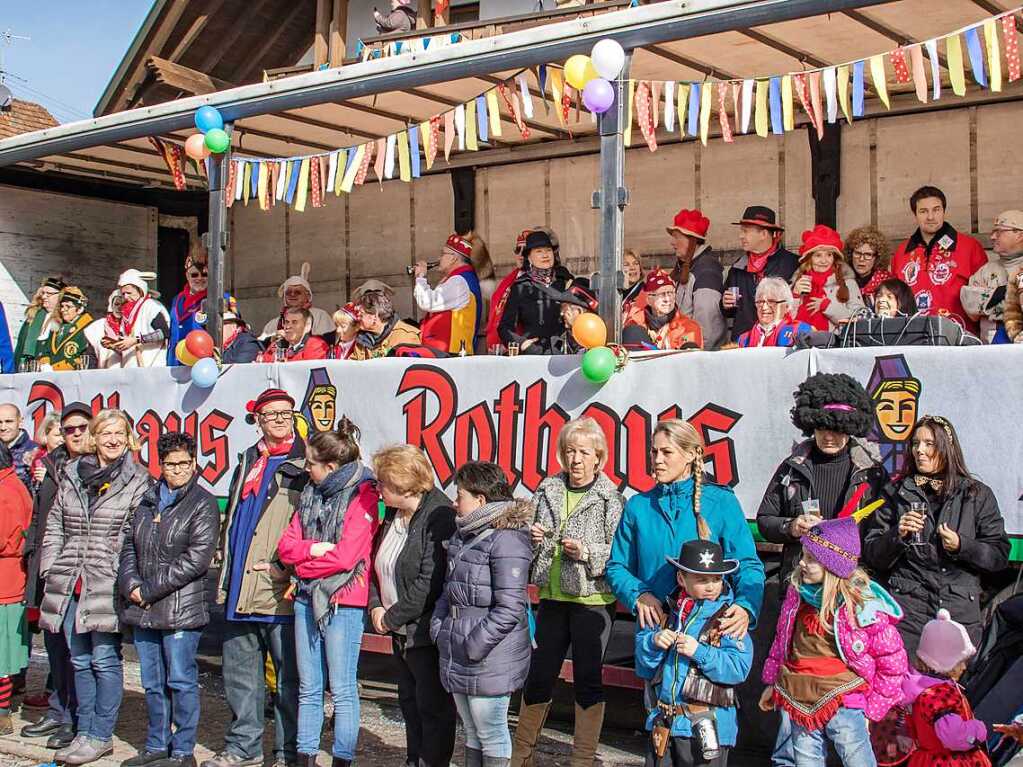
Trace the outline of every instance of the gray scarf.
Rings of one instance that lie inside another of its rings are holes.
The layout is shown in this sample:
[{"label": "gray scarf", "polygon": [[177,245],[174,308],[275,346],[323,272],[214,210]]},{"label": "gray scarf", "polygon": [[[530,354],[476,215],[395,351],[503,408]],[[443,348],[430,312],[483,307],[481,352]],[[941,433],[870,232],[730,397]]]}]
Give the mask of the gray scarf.
[{"label": "gray scarf", "polygon": [[510,500],[489,502],[468,515],[455,519],[459,531],[463,537],[468,534],[474,533],[486,527],[492,526],[492,523],[505,514],[509,508],[516,501]]}]

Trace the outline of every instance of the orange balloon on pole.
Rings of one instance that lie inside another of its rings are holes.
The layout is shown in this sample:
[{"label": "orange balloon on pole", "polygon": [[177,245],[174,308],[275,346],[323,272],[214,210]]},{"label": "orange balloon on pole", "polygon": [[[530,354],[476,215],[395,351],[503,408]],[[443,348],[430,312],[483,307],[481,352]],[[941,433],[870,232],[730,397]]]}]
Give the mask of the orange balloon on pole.
[{"label": "orange balloon on pole", "polygon": [[605,345],[607,340],[607,330],[604,321],[597,315],[589,311],[578,316],[572,324],[572,336],[582,346],[587,349],[591,349]]},{"label": "orange balloon on pole", "polygon": [[205,145],[205,137],[202,133],[189,136],[185,143],[185,151],[188,156],[194,160],[201,161],[210,156],[211,152]]}]

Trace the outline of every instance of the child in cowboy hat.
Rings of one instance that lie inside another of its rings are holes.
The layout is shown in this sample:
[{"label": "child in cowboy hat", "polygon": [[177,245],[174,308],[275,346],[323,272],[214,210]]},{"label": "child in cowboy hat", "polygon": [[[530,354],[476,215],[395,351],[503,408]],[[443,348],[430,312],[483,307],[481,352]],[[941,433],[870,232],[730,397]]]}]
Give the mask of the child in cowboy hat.
[{"label": "child in cowboy hat", "polygon": [[649,682],[657,704],[648,712],[647,727],[651,732],[645,764],[649,767],[680,767],[692,765],[726,765],[728,748],[735,745],[737,735],[736,686],[745,680],[752,666],[753,646],[748,637],[736,640],[722,634],[718,628],[718,619],[732,604],[733,596],[723,577],[738,569],[738,561],[724,558],[722,547],[714,541],[692,540],[684,544],[677,559],[665,557],[677,570],[676,576],[679,588],[667,599],[665,624],[640,630],[635,639],[636,674]]}]

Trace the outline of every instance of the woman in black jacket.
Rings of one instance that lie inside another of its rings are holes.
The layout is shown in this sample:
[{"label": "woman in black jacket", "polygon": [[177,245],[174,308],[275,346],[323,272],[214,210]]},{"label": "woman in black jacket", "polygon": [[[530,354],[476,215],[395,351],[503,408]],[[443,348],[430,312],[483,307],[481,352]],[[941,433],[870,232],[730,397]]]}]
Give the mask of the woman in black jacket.
[{"label": "woman in black jacket", "polygon": [[551,339],[562,333],[563,327],[561,319],[561,297],[572,277],[571,273],[558,263],[551,237],[543,230],[529,232],[523,251],[526,267],[511,286],[499,327],[499,334],[504,345],[516,343],[521,354],[544,354],[549,353]]},{"label": "woman in black jacket", "polygon": [[1007,568],[1010,546],[999,507],[992,490],[969,474],[955,429],[947,419],[939,416],[923,416],[913,428],[905,474],[893,480],[884,490],[885,503],[869,520],[861,559],[884,579],[906,615],[898,625],[910,657],[914,654],[924,625],[943,607],[966,628],[974,644],[978,646],[983,626],[981,618],[981,577]]},{"label": "woman in black jacket", "polygon": [[204,581],[219,540],[220,514],[215,498],[198,485],[195,439],[188,434],[173,432],[162,435],[156,444],[163,478],[146,493],[132,517],[130,534],[122,547],[117,587],[126,603],[122,606],[121,621],[134,627],[134,643],[139,656],[149,716],[149,728],[144,747],[137,756],[125,761],[122,767],[140,767],[160,760],[161,767],[195,767],[193,753],[199,719],[199,694],[196,655],[202,629],[210,620]]},{"label": "woman in black jacket", "polygon": [[385,448],[374,456],[373,465],[383,500],[390,509],[387,517],[377,534],[368,608],[374,629],[381,634],[391,634],[394,656],[397,660],[399,701],[406,724],[407,764],[422,767],[446,767],[451,761],[455,737],[455,707],[453,697],[441,686],[438,651],[430,636],[430,617],[443,588],[447,560],[444,545],[455,533],[455,514],[449,499],[434,486],[432,469],[422,451],[409,445]]}]

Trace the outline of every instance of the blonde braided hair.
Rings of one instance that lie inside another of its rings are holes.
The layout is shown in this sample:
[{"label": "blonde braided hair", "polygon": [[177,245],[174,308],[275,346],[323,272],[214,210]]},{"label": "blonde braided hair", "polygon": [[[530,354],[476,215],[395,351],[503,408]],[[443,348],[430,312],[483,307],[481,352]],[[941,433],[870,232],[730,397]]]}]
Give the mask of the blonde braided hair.
[{"label": "blonde braided hair", "polygon": [[654,430],[653,435],[662,434],[669,439],[676,448],[683,451],[695,451],[695,455],[691,465],[691,469],[694,482],[693,497],[693,509],[699,540],[711,540],[711,532],[701,512],[701,504],[702,486],[704,479],[704,446],[702,438],[697,430],[688,422],[681,419],[668,419],[658,423]]}]

